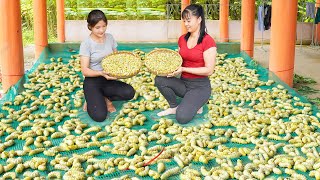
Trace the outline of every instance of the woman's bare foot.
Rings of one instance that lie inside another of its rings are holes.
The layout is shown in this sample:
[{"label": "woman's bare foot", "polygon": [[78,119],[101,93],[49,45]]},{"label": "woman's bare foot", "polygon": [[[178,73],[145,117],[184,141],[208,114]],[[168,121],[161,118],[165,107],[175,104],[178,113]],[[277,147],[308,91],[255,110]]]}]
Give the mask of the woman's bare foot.
[{"label": "woman's bare foot", "polygon": [[156,114],[159,116],[164,116],[172,114],[176,114],[177,107],[173,108],[169,108],[165,110],[158,113]]},{"label": "woman's bare foot", "polygon": [[201,107],[197,112],[197,114],[202,114],[203,112],[203,107]]},{"label": "woman's bare foot", "polygon": [[112,113],[117,111],[116,110],[116,109],[113,104],[112,101],[111,101],[107,98],[105,98],[106,104],[107,104],[107,108],[108,112]]},{"label": "woman's bare foot", "polygon": [[87,103],[85,102],[84,101],[83,110],[84,111],[86,112],[87,110]]}]

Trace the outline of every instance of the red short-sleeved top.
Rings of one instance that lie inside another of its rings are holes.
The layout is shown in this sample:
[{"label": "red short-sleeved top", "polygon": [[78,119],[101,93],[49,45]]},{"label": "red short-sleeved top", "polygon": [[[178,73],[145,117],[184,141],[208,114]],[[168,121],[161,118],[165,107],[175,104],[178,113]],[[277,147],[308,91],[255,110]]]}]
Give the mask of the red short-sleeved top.
[{"label": "red short-sleeved top", "polygon": [[[182,67],[204,67],[205,65],[203,54],[206,50],[212,47],[216,47],[216,44],[214,40],[210,35],[206,34],[203,39],[201,43],[190,49],[189,49],[187,45],[187,41],[184,38],[186,34],[184,34],[179,38],[178,43],[179,49],[180,47],[179,53],[181,56],[183,60]],[[207,76],[202,76],[196,75],[189,73],[183,72],[182,75],[183,78],[202,78]]]}]

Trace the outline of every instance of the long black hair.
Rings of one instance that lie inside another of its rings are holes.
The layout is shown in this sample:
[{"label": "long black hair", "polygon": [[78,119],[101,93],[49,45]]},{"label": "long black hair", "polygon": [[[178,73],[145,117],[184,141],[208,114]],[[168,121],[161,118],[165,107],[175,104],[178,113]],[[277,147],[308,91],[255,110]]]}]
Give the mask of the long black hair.
[{"label": "long black hair", "polygon": [[[200,29],[200,33],[197,44],[200,44],[202,41],[204,37],[207,33],[207,31],[205,23],[204,11],[202,6],[198,4],[192,4],[188,6],[187,6],[183,11],[181,15],[182,19],[187,19],[192,14],[194,16],[199,17],[197,18],[201,17]],[[186,41],[187,41],[191,34],[192,33],[188,32],[185,37],[184,37]]]},{"label": "long black hair", "polygon": [[87,21],[88,25],[88,29],[91,30],[91,28],[95,26],[98,22],[102,20],[107,24],[108,22],[106,17],[104,13],[100,10],[96,9],[97,10],[93,10],[88,14]]}]

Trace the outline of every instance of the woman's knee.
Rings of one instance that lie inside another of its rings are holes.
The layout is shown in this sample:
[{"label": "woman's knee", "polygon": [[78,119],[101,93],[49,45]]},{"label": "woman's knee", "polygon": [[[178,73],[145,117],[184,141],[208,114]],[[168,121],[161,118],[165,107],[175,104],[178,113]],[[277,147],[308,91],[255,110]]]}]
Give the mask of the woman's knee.
[{"label": "woman's knee", "polygon": [[159,87],[160,86],[164,86],[167,78],[165,77],[160,76],[156,76],[155,79],[155,86]]},{"label": "woman's knee", "polygon": [[132,86],[128,86],[130,87],[126,88],[124,92],[123,92],[125,97],[127,97],[124,99],[128,100],[132,99],[134,97],[135,93],[135,91],[133,87]]},{"label": "woman's knee", "polygon": [[102,112],[89,113],[89,115],[94,121],[99,122],[103,122],[106,118],[108,114],[108,112],[106,111]]},{"label": "woman's knee", "polygon": [[176,120],[181,124],[186,124],[190,122],[193,118],[194,117],[190,114],[185,112],[180,111],[182,110],[179,111],[179,108],[176,113]]}]

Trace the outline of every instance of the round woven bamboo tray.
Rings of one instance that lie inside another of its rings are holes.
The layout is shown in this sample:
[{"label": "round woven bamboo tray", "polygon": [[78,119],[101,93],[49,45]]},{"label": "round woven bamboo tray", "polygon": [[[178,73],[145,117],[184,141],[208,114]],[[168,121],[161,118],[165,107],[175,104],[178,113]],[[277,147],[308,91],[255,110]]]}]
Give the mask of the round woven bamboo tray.
[{"label": "round woven bamboo tray", "polygon": [[144,62],[149,71],[154,74],[160,76],[166,76],[171,73],[178,69],[182,64],[182,58],[179,53],[173,50],[160,48],[162,49],[156,49],[150,52],[146,55],[145,60]]},{"label": "round woven bamboo tray", "polygon": [[110,54],[103,59],[101,63],[104,70],[106,72],[111,76],[114,77],[121,79],[125,78],[129,78],[136,75],[139,71],[142,66],[142,62],[140,57],[137,55],[131,52],[127,51],[119,51]]}]

